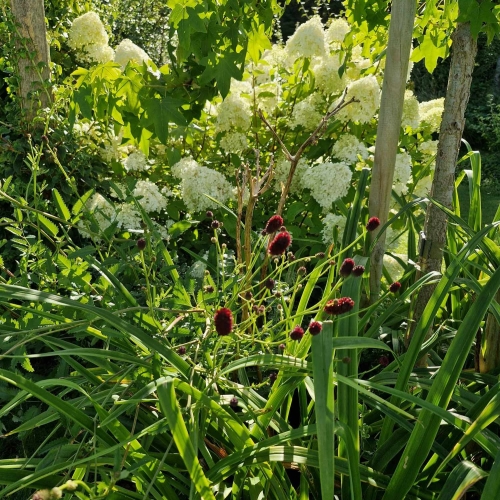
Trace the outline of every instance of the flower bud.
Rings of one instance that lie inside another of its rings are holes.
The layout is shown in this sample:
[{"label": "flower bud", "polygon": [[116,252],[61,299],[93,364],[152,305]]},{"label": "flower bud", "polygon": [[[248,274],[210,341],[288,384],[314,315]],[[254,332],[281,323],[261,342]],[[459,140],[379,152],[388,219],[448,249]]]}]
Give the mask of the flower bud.
[{"label": "flower bud", "polygon": [[145,249],[146,245],[146,240],[144,238],[140,238],[136,243],[137,247],[140,251],[143,251]]}]

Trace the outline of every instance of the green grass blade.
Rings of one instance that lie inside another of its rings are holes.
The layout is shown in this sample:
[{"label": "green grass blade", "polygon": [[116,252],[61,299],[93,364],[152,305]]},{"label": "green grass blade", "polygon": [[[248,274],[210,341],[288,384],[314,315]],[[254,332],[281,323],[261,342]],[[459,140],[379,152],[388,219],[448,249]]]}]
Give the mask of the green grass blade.
[{"label": "green grass blade", "polygon": [[[487,473],[469,461],[462,461],[452,471],[442,489],[437,500],[459,500],[464,497],[466,491],[478,481],[487,476]],[[492,497],[491,500],[492,500],[497,497]]]},{"label": "green grass blade", "polygon": [[498,494],[500,490],[500,451],[498,451],[486,482],[481,496],[481,500],[491,500],[495,499]]},{"label": "green grass blade", "polygon": [[178,450],[186,466],[188,472],[196,490],[200,495],[203,500],[215,500],[210,483],[206,477],[197,457],[197,454],[192,444],[177,401],[173,379],[168,379],[165,384],[158,386],[158,395],[163,414],[166,416],[173,437]]},{"label": "green grass blade", "polygon": [[321,484],[321,499],[330,500],[334,497],[334,476],[335,472],[334,453],[334,430],[335,426],[334,405],[333,360],[333,322],[326,321],[320,334],[313,337],[312,344],[313,369],[315,397],[315,411],[318,434],[318,448]]},{"label": "green grass blade", "polygon": [[[442,408],[446,408],[449,402],[480,323],[487,311],[500,285],[500,267],[494,273],[470,309],[460,326],[451,344],[441,367],[428,394],[427,401]],[[425,408],[419,415],[420,425],[416,426],[383,498],[387,500],[399,500],[408,492],[415,480],[421,467],[427,456],[438,431],[442,419]]]}]

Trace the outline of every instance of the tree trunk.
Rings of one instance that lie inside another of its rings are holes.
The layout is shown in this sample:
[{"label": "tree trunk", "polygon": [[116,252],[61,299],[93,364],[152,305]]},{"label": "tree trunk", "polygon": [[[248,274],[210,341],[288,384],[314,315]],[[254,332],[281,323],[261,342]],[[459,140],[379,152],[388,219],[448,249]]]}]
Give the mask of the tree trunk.
[{"label": "tree trunk", "polygon": [[[369,215],[378,217],[383,225],[388,219],[396,157],[399,142],[405,90],[406,86],[416,7],[416,0],[393,0],[392,7],[387,52],[375,149],[375,154],[369,198]],[[370,298],[372,302],[376,301],[379,295],[385,249],[385,233],[383,233],[377,243],[371,255],[370,268]],[[371,233],[372,240],[378,234],[379,228]]]},{"label": "tree trunk", "polygon": [[36,115],[37,109],[50,106],[51,100],[51,94],[46,84],[50,77],[50,57],[46,34],[44,4],[42,0],[11,0],[11,8],[17,27],[15,35],[15,41],[18,52],[17,69],[19,77],[19,95],[27,121],[31,122]]},{"label": "tree trunk", "polygon": [[[479,350],[479,369],[480,373],[486,373],[495,369],[500,369],[500,325],[493,314],[490,312],[487,317],[485,328],[482,336],[480,349]],[[497,293],[495,298],[496,302],[500,304],[500,289]]]},{"label": "tree trunk", "polygon": [[[448,208],[452,209],[452,199],[454,188],[455,172],[465,121],[464,117],[470,93],[470,88],[477,49],[477,41],[471,35],[469,23],[460,23],[452,37],[452,56],[442,122],[440,130],[435,172],[430,196]],[[419,262],[420,270],[417,274],[417,279],[431,271],[441,272],[443,253],[447,235],[447,215],[430,202],[427,207],[424,230],[425,240]],[[420,318],[434,290],[436,285],[427,285],[421,289],[416,300],[413,315],[406,341],[408,345],[411,340],[414,329]],[[425,365],[427,360],[423,358],[416,364],[420,366]]]}]

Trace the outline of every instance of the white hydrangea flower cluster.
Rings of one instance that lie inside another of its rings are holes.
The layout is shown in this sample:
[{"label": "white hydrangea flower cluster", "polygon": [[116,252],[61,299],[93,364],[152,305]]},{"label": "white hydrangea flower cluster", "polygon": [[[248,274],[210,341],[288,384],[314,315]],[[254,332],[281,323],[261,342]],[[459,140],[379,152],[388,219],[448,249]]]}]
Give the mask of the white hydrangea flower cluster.
[{"label": "white hydrangea flower cluster", "polygon": [[340,242],[342,239],[346,224],[346,217],[339,215],[329,213],[324,217],[323,222],[322,238],[324,243],[327,245],[334,243],[333,238],[334,229],[336,226],[338,233],[338,238]]},{"label": "white hydrangea flower cluster", "polygon": [[408,189],[407,184],[411,180],[412,166],[412,160],[410,155],[405,151],[397,154],[396,159],[394,175],[393,182],[393,189],[400,195],[406,193]]},{"label": "white hydrangea flower cluster", "polygon": [[217,131],[233,131],[236,129],[243,131],[247,131],[251,124],[251,119],[252,115],[249,102],[246,98],[242,97],[236,93],[231,93],[221,102],[217,108],[217,112],[216,127]]},{"label": "white hydrangea flower cluster", "polygon": [[413,130],[417,130],[420,123],[419,104],[417,99],[411,90],[406,90],[404,99],[402,121],[402,128],[407,128],[408,127]]},{"label": "white hydrangea flower cluster", "polygon": [[123,70],[129,62],[134,62],[138,64],[141,64],[150,60],[150,58],[146,52],[141,48],[128,39],[123,39],[117,47],[116,46],[114,57],[114,62],[121,65]]},{"label": "white hydrangea flower cluster", "polygon": [[266,50],[263,54],[262,59],[267,62],[272,66],[278,68],[287,66],[288,56],[286,50],[283,46],[277,44],[273,44],[272,48]]},{"label": "white hydrangea flower cluster", "polygon": [[329,95],[330,94],[336,95],[341,93],[345,89],[347,82],[346,76],[339,77],[339,69],[341,64],[338,53],[333,55],[328,55],[322,58],[316,59],[312,68],[315,78],[315,83],[318,89],[325,94]]},{"label": "white hydrangea flower cluster", "polygon": [[167,207],[167,201],[165,197],[160,191],[156,184],[147,180],[138,180],[132,194],[134,197],[138,198],[139,203],[146,212],[159,212]]},{"label": "white hydrangea flower cluster", "polygon": [[419,111],[421,123],[421,128],[427,128],[431,132],[438,132],[441,124],[444,107],[444,98],[439,98],[431,101],[423,102],[419,104]]},{"label": "white hydrangea flower cluster", "polygon": [[223,203],[232,197],[233,188],[224,176],[220,173],[214,170],[199,165],[196,161],[191,158],[186,158],[176,163],[172,168],[173,175],[181,179],[181,195],[189,211],[197,212],[209,209],[216,208],[218,205],[210,200],[207,195]]},{"label": "white hydrangea flower cluster", "polygon": [[371,63],[370,59],[363,57],[362,53],[363,47],[359,45],[353,48],[352,52],[351,59],[347,67],[346,72],[347,77],[351,80],[357,80],[360,76],[362,71],[370,67]]},{"label": "white hydrangea flower cluster", "polygon": [[[100,233],[102,233],[112,225],[116,218],[116,212],[115,207],[100,194],[96,193],[91,197],[89,198],[85,204],[85,212],[91,214],[97,225]],[[77,225],[80,234],[85,237],[91,237],[91,232],[88,231],[88,225],[82,220],[80,220]],[[98,241],[103,241],[98,235],[95,239]]]},{"label": "white hydrangea flower cluster", "polygon": [[438,142],[440,141],[434,140],[428,140],[421,143],[418,148],[421,153],[427,156],[433,157],[436,156],[438,147]]},{"label": "white hydrangea flower cluster", "polygon": [[117,207],[117,211],[116,220],[118,227],[124,230],[137,230],[141,228],[142,218],[140,213],[134,205],[130,203],[123,203]]},{"label": "white hydrangea flower cluster", "polygon": [[220,140],[220,145],[222,149],[229,153],[240,153],[248,147],[248,143],[246,135],[242,133],[238,132],[227,132],[225,136]]},{"label": "white hydrangea flower cluster", "polygon": [[364,144],[355,136],[351,134],[344,134],[336,141],[332,149],[332,154],[337,158],[345,161],[351,164],[358,162],[358,154],[364,160],[368,159],[369,154],[368,150]]},{"label": "white hydrangea flower cluster", "polygon": [[126,171],[130,172],[131,171],[146,171],[150,169],[151,165],[142,151],[138,150],[129,155],[123,160],[123,164]]},{"label": "white hydrangea flower cluster", "polygon": [[341,18],[335,18],[330,24],[325,34],[326,43],[330,45],[335,43],[339,44],[343,42],[346,36],[350,31],[350,27],[346,20]]},{"label": "white hydrangea flower cluster", "polygon": [[429,195],[430,195],[432,186],[432,177],[431,175],[427,175],[419,180],[413,191],[413,194],[418,197],[425,197]]},{"label": "white hydrangea flower cluster", "polygon": [[319,124],[324,115],[318,111],[318,106],[323,103],[323,99],[319,93],[313,93],[306,98],[295,105],[293,110],[290,122],[290,126],[293,130],[298,127],[302,127],[307,131],[313,131]]},{"label": "white hydrangea flower cluster", "polygon": [[[336,116],[340,120],[344,122],[351,121],[366,123],[372,120],[378,109],[380,104],[381,91],[379,84],[375,76],[369,75],[353,82],[349,84],[346,96],[346,102],[353,98],[359,100],[359,102],[353,102],[342,109]],[[333,105],[338,104],[338,102]]]},{"label": "white hydrangea flower cluster", "polygon": [[279,98],[281,94],[281,85],[277,82],[268,82],[258,86],[255,90],[255,94],[258,103],[258,107],[265,112],[272,115],[278,106],[279,102]]},{"label": "white hydrangea flower cluster", "polygon": [[[286,184],[290,169],[290,163],[287,159],[282,157],[277,162],[274,169],[274,178],[276,190],[281,192],[282,186]],[[302,184],[302,177],[309,168],[306,158],[300,158],[294,174],[290,188],[290,193],[296,193],[301,191],[303,187]]]},{"label": "white hydrangea flower cluster", "polygon": [[324,56],[326,52],[325,43],[325,32],[320,18],[317,14],[305,23],[300,25],[292,36],[288,40],[286,44],[286,49],[288,56],[292,59],[300,57],[310,58],[315,57],[320,57]]},{"label": "white hydrangea flower cluster", "polygon": [[122,131],[117,135],[111,133],[105,140],[105,145],[100,150],[100,155],[102,159],[109,163],[113,160],[120,161],[122,160],[124,156],[134,151],[134,147],[131,145],[122,145],[123,136],[123,132]]},{"label": "white hydrangea flower cluster", "polygon": [[343,162],[335,163],[325,162],[308,169],[304,174],[302,178],[303,187],[309,189],[314,199],[318,202],[325,212],[331,209],[333,202],[345,196],[349,189],[352,177],[352,172],[347,164]]},{"label": "white hydrangea flower cluster", "polygon": [[108,46],[108,42],[109,38],[104,26],[96,12],[90,11],[76,18],[73,22],[68,34],[68,45],[73,49],[79,51],[81,59],[92,62],[104,63],[113,60],[114,52],[112,48]]}]

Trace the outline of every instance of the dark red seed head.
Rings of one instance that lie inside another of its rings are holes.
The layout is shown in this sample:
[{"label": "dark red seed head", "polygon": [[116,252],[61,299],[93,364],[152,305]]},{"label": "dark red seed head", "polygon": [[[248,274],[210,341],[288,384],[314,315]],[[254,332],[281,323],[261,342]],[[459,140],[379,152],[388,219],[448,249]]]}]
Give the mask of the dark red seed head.
[{"label": "dark red seed head", "polygon": [[388,357],[384,355],[381,355],[379,359],[379,364],[384,367],[388,366],[390,362]]},{"label": "dark red seed head", "polygon": [[343,358],[342,357],[342,362],[345,364],[350,364],[351,362],[351,358],[347,356]]},{"label": "dark red seed head", "polygon": [[356,277],[362,276],[365,270],[364,266],[360,265],[356,266],[352,269],[352,275]]},{"label": "dark red seed head", "polygon": [[275,286],[275,280],[271,278],[268,278],[265,283],[266,288],[270,290],[272,290]]},{"label": "dark red seed head", "polygon": [[380,223],[380,219],[377,217],[371,217],[368,221],[366,228],[368,231],[372,231],[379,227]]},{"label": "dark red seed head", "polygon": [[355,264],[354,260],[350,258],[346,258],[342,263],[340,269],[340,275],[344,277],[346,277],[350,275],[353,270],[355,266]]},{"label": "dark red seed head", "polygon": [[290,334],[290,338],[293,340],[300,341],[302,338],[304,334],[304,330],[298,325],[294,327]]},{"label": "dark red seed head", "polygon": [[348,312],[353,309],[355,302],[349,297],[343,297],[338,299],[329,300],[324,307],[324,311],[328,314],[334,315],[338,315],[343,313]]},{"label": "dark red seed head", "polygon": [[214,215],[212,211],[207,211],[206,213],[206,217],[209,218],[213,218],[213,214]]},{"label": "dark red seed head", "polygon": [[284,351],[286,349],[286,345],[283,343],[279,345],[278,348],[280,351]]},{"label": "dark red seed head", "polygon": [[319,252],[315,254],[315,257],[319,259],[321,259],[325,257],[325,253],[323,252]]},{"label": "dark red seed head", "polygon": [[183,355],[186,354],[186,347],[184,346],[180,346],[179,348],[178,346],[177,352],[179,355]]},{"label": "dark red seed head", "polygon": [[213,229],[217,229],[221,227],[221,225],[219,221],[215,220],[214,219],[211,223],[211,228]]},{"label": "dark red seed head", "polygon": [[311,335],[315,335],[319,334],[322,330],[322,325],[320,322],[316,321],[312,321],[309,326],[309,328],[308,328]]},{"label": "dark red seed head", "polygon": [[239,402],[237,397],[232,397],[229,403],[232,408],[234,408],[238,407],[238,404]]},{"label": "dark red seed head", "polygon": [[138,249],[141,251],[143,251],[146,247],[146,240],[144,238],[140,238],[137,242],[136,244]]},{"label": "dark red seed head", "polygon": [[273,215],[267,222],[264,230],[266,234],[270,234],[274,233],[280,229],[284,222],[282,217],[279,215]]},{"label": "dark red seed head", "polygon": [[270,243],[268,247],[268,251],[270,255],[275,256],[283,255],[288,247],[290,246],[291,242],[291,235],[287,231],[278,233]]},{"label": "dark red seed head", "polygon": [[276,372],[272,372],[269,376],[269,380],[270,384],[272,384],[276,381],[277,377],[278,376]]},{"label": "dark red seed head", "polygon": [[389,287],[390,292],[395,293],[396,293],[400,290],[401,286],[402,286],[400,282],[396,281],[397,282],[393,282]]},{"label": "dark red seed head", "polygon": [[306,274],[307,270],[305,266],[302,266],[297,270],[297,274],[302,276]]},{"label": "dark red seed head", "polygon": [[214,322],[216,331],[220,335],[227,335],[231,333],[233,325],[233,318],[231,310],[227,308],[222,308],[217,310],[214,316]]}]

